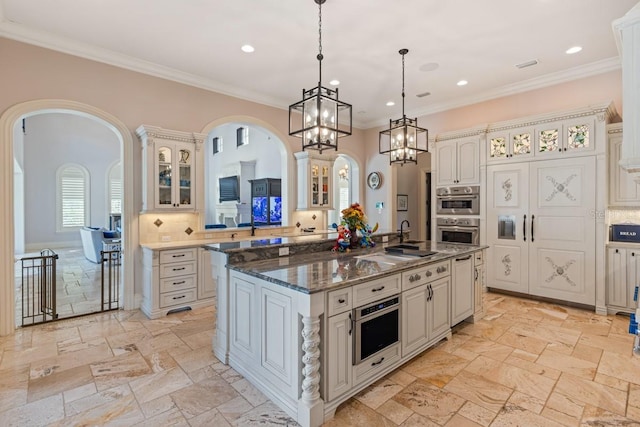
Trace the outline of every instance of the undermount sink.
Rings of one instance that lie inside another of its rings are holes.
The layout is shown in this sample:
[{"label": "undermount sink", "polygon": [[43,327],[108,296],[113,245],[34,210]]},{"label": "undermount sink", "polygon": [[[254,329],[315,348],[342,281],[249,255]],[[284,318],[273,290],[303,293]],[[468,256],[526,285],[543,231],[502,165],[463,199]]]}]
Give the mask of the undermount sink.
[{"label": "undermount sink", "polygon": [[424,257],[432,256],[438,252],[427,250],[420,250],[420,247],[415,245],[403,244],[405,243],[387,247],[386,246],[385,250],[388,254],[392,254],[396,256]]},{"label": "undermount sink", "polygon": [[388,251],[392,251],[396,250],[399,251],[404,249],[417,250],[419,249],[419,246],[407,244],[402,243],[404,244],[399,244],[387,247],[386,250]]},{"label": "undermount sink", "polygon": [[403,240],[403,244],[412,244],[423,243],[426,241],[422,240],[417,240],[409,239],[407,240]]}]

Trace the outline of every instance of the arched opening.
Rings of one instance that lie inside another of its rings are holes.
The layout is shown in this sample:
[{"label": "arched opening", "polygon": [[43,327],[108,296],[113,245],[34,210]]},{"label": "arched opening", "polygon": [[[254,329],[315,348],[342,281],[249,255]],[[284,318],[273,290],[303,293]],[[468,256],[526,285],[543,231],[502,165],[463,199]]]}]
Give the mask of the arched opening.
[{"label": "arched opening", "polygon": [[[0,224],[0,233],[7,238],[2,240],[2,254],[13,254],[21,241],[19,235],[25,235],[20,229],[20,219],[16,220],[20,214],[24,216],[20,206],[16,206],[14,192],[20,191],[20,182],[14,178],[14,171],[24,171],[24,166],[19,164],[23,153],[14,153],[14,146],[21,133],[22,119],[41,114],[54,113],[72,114],[97,121],[114,133],[119,143],[119,153],[124,165],[123,176],[124,187],[123,250],[122,280],[124,285],[122,301],[124,308],[134,308],[133,249],[138,246],[137,228],[134,228],[133,201],[133,142],[130,132],[122,122],[110,114],[89,105],[67,100],[37,100],[16,105],[5,111],[0,118],[0,136],[2,154],[0,162],[2,173],[3,183],[0,187],[0,200],[3,206]],[[7,335],[15,330],[15,297],[13,256],[5,256],[0,259],[0,335]],[[19,169],[13,169],[17,161]],[[18,198],[18,204],[25,204]]]},{"label": "arched opening", "polygon": [[[214,121],[206,126],[202,132],[208,134],[204,149],[205,153],[205,214],[203,219],[204,225],[235,227],[250,222],[251,211],[250,188],[248,180],[267,178],[281,179],[281,198],[282,202],[281,225],[289,225],[291,213],[294,208],[294,202],[291,197],[293,190],[289,177],[293,176],[292,156],[289,147],[279,132],[266,122],[247,116],[234,116]],[[227,200],[220,197],[220,178],[237,177],[239,182],[237,203],[232,196]]]}]

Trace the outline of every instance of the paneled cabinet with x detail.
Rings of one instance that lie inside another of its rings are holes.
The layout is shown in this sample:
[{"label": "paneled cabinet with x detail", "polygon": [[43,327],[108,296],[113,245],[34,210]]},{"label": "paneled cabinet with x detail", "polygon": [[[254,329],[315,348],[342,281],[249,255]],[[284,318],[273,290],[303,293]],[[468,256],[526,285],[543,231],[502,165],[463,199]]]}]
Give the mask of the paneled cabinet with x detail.
[{"label": "paneled cabinet with x detail", "polygon": [[522,162],[510,164],[492,165],[488,167],[487,243],[490,247],[487,268],[489,287],[591,305],[595,305],[595,255],[596,227],[594,214],[596,201],[595,158],[591,156],[538,162]]}]

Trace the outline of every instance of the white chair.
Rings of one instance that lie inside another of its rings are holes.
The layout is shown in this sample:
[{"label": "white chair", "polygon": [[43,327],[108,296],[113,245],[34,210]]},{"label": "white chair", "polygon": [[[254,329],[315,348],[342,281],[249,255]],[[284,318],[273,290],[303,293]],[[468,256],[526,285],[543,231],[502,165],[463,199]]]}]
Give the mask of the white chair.
[{"label": "white chair", "polygon": [[103,228],[83,227],[80,231],[85,257],[90,261],[96,263],[101,263],[101,257],[100,252],[102,251],[105,244],[111,245],[120,240],[120,236],[118,232],[110,231]]}]

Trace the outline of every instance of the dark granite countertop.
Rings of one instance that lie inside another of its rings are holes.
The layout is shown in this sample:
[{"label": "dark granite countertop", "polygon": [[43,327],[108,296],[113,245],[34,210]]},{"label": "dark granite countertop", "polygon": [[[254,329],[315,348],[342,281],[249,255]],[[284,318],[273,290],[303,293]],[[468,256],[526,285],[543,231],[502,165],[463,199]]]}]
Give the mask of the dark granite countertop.
[{"label": "dark granite countertop", "polygon": [[[283,286],[307,293],[314,293],[353,285],[432,263],[465,255],[487,247],[487,246],[456,244],[445,244],[433,242],[424,242],[417,244],[421,251],[436,251],[434,255],[426,257],[399,257],[385,252],[384,248],[389,244],[380,244],[373,248],[359,248],[346,253],[326,251],[301,253],[291,256],[263,259],[246,262],[231,262],[226,266],[231,269]],[[397,245],[396,241],[389,245]],[[220,251],[225,251],[221,248],[216,249]]]}]

